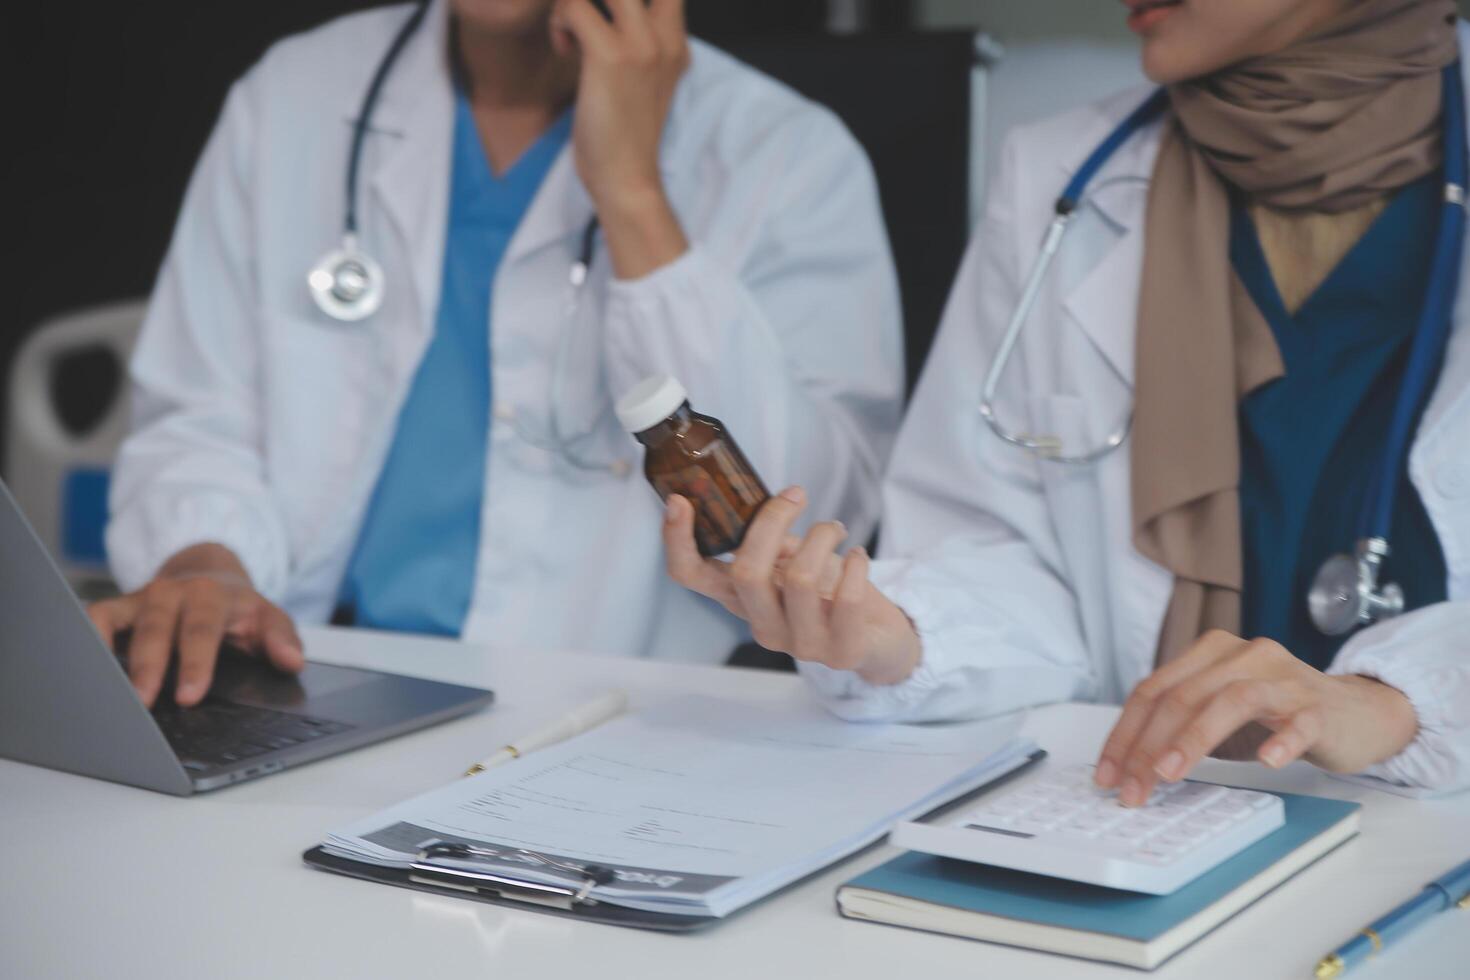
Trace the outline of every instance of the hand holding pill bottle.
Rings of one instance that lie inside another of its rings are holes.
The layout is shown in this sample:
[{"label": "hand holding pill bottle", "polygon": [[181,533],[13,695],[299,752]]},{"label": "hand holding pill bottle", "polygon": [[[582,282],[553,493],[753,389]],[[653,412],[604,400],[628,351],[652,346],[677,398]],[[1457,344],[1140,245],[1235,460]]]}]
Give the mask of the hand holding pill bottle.
[{"label": "hand holding pill bottle", "polygon": [[695,538],[699,553],[708,558],[738,549],[753,518],[770,493],[720,420],[692,411],[685,388],[671,375],[654,375],[638,383],[616,404],[616,413],[624,428],[646,447],[644,473],[662,500],[676,494],[689,499],[695,510]]}]

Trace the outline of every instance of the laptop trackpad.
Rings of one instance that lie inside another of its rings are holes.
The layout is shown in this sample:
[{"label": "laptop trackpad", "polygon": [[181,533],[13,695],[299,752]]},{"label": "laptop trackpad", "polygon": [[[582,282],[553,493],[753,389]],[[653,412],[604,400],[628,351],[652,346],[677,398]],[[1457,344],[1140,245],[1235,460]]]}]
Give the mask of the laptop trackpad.
[{"label": "laptop trackpad", "polygon": [[308,702],[320,703],[324,697],[379,680],[382,674],[348,668],[309,663],[300,674],[294,675],[278,671],[261,658],[226,647],[222,648],[210,696],[237,703],[288,711],[294,708],[305,709]]}]

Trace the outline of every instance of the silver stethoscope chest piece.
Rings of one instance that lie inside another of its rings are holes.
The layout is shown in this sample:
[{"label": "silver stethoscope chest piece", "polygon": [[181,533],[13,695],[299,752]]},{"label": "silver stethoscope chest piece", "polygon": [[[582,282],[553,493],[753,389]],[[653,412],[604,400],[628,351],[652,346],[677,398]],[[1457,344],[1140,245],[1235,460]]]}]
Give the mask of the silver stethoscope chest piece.
[{"label": "silver stethoscope chest piece", "polygon": [[1357,556],[1338,554],[1327,559],[1319,569],[1308,595],[1309,612],[1313,623],[1322,633],[1333,636],[1343,635],[1362,625],[1396,616],[1404,610],[1404,596],[1400,587],[1392,582],[1378,588],[1380,567],[1388,552],[1387,542],[1379,537],[1359,541]]},{"label": "silver stethoscope chest piece", "polygon": [[427,0],[420,0],[394,37],[372,77],[353,126],[346,176],[345,211],[342,242],[339,247],[327,253],[307,272],[307,284],[315,304],[326,315],[343,322],[359,321],[373,315],[382,306],[385,277],[381,266],[358,245],[357,185],[364,140],[383,85],[394,63],[408,41],[424,21],[429,4]]},{"label": "silver stethoscope chest piece", "polygon": [[309,289],[318,307],[329,316],[342,321],[357,321],[372,315],[380,308],[383,297],[384,272],[376,261],[357,246],[354,235],[344,236],[341,247],[328,253],[312,268],[307,277]]},{"label": "silver stethoscope chest piece", "polygon": [[[357,185],[364,141],[381,91],[395,60],[424,20],[430,0],[420,0],[392,41],[374,72],[354,123],[347,165],[342,239],[339,247],[327,253],[307,272],[307,286],[316,305],[324,314],[340,322],[360,321],[378,312],[384,299],[385,279],[382,267],[359,244]],[[602,430],[602,422],[612,411],[610,401],[596,418],[579,431],[568,433],[563,428],[560,409],[572,344],[581,336],[575,331],[581,293],[587,281],[595,250],[598,223],[594,214],[582,230],[580,249],[569,272],[570,294],[565,308],[566,322],[558,335],[552,360],[546,431],[535,432],[520,421],[521,415],[514,412],[496,418],[512,426],[525,443],[561,458],[577,469],[608,473],[621,480],[634,471],[633,461],[621,457],[605,459],[585,455],[576,447]]]}]

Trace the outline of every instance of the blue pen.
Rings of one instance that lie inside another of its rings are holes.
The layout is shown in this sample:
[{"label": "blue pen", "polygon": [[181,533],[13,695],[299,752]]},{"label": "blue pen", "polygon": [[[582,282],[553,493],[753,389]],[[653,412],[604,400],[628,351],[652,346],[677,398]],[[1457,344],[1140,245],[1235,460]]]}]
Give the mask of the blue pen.
[{"label": "blue pen", "polygon": [[1391,944],[1434,915],[1454,907],[1470,909],[1470,861],[1466,861],[1428,884],[1420,893],[1372,923],[1321,960],[1316,967],[1315,976],[1321,980],[1336,977]]}]

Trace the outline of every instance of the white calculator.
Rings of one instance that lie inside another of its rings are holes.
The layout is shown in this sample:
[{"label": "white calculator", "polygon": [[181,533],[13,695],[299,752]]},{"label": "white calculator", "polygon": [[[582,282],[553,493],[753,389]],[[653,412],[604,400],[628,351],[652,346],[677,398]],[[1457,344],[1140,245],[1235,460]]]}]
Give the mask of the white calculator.
[{"label": "white calculator", "polygon": [[1194,781],[1160,783],[1144,807],[1128,808],[1116,801],[1117,792],[1095,786],[1092,766],[1076,766],[1049,773],[1027,783],[984,796],[973,808],[940,824],[900,822],[889,839],[897,846],[926,853],[1137,892],[1169,894],[1284,825],[1284,809],[1280,796]]}]

